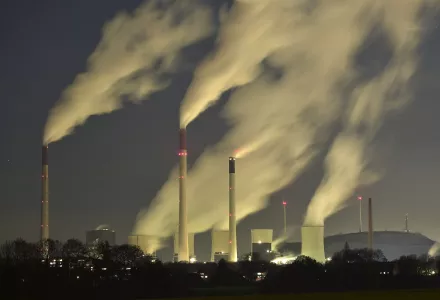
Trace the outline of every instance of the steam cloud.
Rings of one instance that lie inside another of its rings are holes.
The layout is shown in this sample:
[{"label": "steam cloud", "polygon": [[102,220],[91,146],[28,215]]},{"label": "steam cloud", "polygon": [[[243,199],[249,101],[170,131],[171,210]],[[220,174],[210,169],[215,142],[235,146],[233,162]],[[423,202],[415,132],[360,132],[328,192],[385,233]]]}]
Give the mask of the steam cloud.
[{"label": "steam cloud", "polygon": [[78,75],[72,84],[64,91],[60,100],[51,111],[45,128],[44,139],[45,144],[57,141],[72,133],[75,127],[84,123],[90,116],[95,115],[105,114],[121,108],[124,96],[133,102],[139,102],[145,99],[151,94],[166,87],[168,83],[163,80],[163,76],[173,71],[176,65],[176,59],[181,49],[186,46],[209,35],[212,28],[210,10],[206,7],[199,5],[197,1],[166,1],[157,0],[144,2],[133,14],[121,13],[103,28],[103,37],[94,52],[89,58],[87,72]]},{"label": "steam cloud", "polygon": [[[270,0],[259,0],[255,1],[243,0],[238,0],[229,15],[224,18],[224,23],[219,34],[217,50],[205,60],[195,72],[194,78],[181,106],[181,129],[185,127],[207,108],[218,100],[222,93],[234,87],[244,85],[252,81],[259,75],[261,70],[260,63],[273,52],[292,42],[287,28],[291,28],[292,23],[296,21],[297,14],[289,16],[286,12],[292,12],[291,7],[296,5],[281,0],[275,4]],[[274,18],[278,13],[280,18]],[[284,6],[287,11],[282,11]]]},{"label": "steam cloud", "polygon": [[[307,213],[306,222],[320,224],[331,214],[340,209],[346,199],[360,183],[371,183],[376,178],[366,171],[369,146],[387,111],[401,107],[402,103],[395,100],[415,69],[414,51],[418,43],[417,13],[423,1],[405,0],[372,1],[368,0],[304,1],[238,0],[220,29],[218,44],[214,54],[201,64],[185,97],[181,109],[181,126],[185,127],[218,98],[225,91],[237,86],[226,106],[224,114],[232,128],[217,145],[206,150],[188,173],[187,191],[189,232],[197,233],[213,229],[228,229],[228,178],[227,159],[234,149],[239,149],[236,178],[237,221],[264,208],[271,194],[293,182],[309,164],[330,137],[330,129],[342,116],[345,121],[343,130],[335,139],[327,157],[327,175],[312,201]],[[139,212],[134,229],[135,234],[169,237],[178,225],[178,173],[176,168],[146,211]],[[359,82],[354,58],[372,30],[377,25],[390,34],[394,56],[380,75]],[[347,103],[344,96],[355,83]]]},{"label": "steam cloud", "polygon": [[[230,23],[241,37],[220,33],[217,50],[214,55],[200,66],[203,71],[198,71],[182,106],[182,119],[185,126],[224,91],[231,88],[231,83],[246,83],[242,78],[253,79],[233,93],[225,109],[225,115],[232,128],[216,146],[209,149],[199,158],[188,174],[187,192],[189,232],[202,232],[213,228],[226,229],[228,214],[228,180],[227,157],[236,149],[250,149],[237,162],[236,182],[237,186],[237,221],[264,208],[267,204],[269,196],[292,182],[309,164],[329,136],[328,127],[335,122],[341,113],[342,105],[339,85],[351,75],[348,71],[352,58],[364,38],[365,28],[357,23],[367,7],[364,1],[321,1],[310,7],[311,1],[281,1],[238,1],[220,30],[228,32]],[[174,232],[178,222],[178,194],[177,169],[175,169],[148,209],[139,213],[133,234],[169,236]],[[224,80],[230,77],[238,81]],[[208,67],[211,63],[219,68]]]},{"label": "steam cloud", "polygon": [[325,161],[326,173],[308,208],[304,225],[323,225],[326,218],[343,208],[345,202],[359,185],[371,182],[375,180],[370,175],[369,182],[363,182],[363,177],[368,171],[368,165],[371,159],[368,150],[386,115],[392,110],[401,108],[409,99],[407,88],[408,83],[416,69],[417,57],[416,52],[421,36],[419,20],[421,7],[424,1],[394,1],[369,1],[370,7],[368,14],[361,22],[369,24],[378,21],[376,17],[381,16],[381,24],[384,31],[388,34],[393,54],[391,59],[379,75],[357,86],[350,97],[349,106],[344,116],[345,122],[343,130],[335,139]]}]

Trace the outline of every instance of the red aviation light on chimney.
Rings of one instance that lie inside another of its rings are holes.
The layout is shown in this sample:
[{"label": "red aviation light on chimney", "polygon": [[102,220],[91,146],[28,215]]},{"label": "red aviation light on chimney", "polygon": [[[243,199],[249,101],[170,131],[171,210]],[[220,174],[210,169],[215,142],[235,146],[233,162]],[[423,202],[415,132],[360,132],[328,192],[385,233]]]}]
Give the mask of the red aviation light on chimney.
[{"label": "red aviation light on chimney", "polygon": [[357,199],[360,201],[363,199],[362,196],[358,196]]},{"label": "red aviation light on chimney", "polygon": [[282,205],[286,206],[288,204],[286,203],[288,202],[284,201],[283,200]]}]

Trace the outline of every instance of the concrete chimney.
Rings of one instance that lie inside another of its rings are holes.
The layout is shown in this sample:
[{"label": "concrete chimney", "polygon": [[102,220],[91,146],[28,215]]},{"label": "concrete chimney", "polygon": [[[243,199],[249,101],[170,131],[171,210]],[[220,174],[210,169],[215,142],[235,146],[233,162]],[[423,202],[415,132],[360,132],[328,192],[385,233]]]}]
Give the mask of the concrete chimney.
[{"label": "concrete chimney", "polygon": [[372,200],[370,197],[368,200],[368,218],[369,222],[368,227],[369,225],[368,238],[368,248],[371,250],[373,250],[373,219],[372,204]]},{"label": "concrete chimney", "polygon": [[42,186],[41,209],[41,218],[40,239],[45,240],[49,239],[49,189],[48,166],[48,146],[44,145],[42,148]]},{"label": "concrete chimney", "polygon": [[231,262],[237,262],[237,247],[236,226],[236,214],[235,209],[236,205],[235,200],[235,157],[229,157],[229,241],[228,260]]},{"label": "concrete chimney", "polygon": [[186,129],[182,128],[180,131],[180,140],[179,163],[179,227],[179,247],[178,260],[181,261],[189,262],[189,249],[188,240],[187,217],[186,185],[187,169],[187,158],[186,135]]}]

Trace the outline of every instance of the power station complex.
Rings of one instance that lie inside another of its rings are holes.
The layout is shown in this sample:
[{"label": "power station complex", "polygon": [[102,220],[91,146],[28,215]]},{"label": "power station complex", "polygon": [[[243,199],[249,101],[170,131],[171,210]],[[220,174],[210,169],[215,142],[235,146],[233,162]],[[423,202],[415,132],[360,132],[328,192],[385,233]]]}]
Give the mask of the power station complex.
[{"label": "power station complex", "polygon": [[[196,261],[194,242],[194,233],[188,233],[187,216],[186,182],[187,176],[187,156],[186,129],[182,128],[179,132],[179,217],[177,229],[174,235],[174,251],[173,262],[192,262]],[[236,158],[231,156],[228,160],[229,172],[229,186],[224,188],[229,188],[229,230],[212,230],[211,235],[211,262],[217,262],[222,259],[232,262],[237,262],[238,258],[236,226],[236,183],[235,179],[236,169]],[[319,262],[325,262],[326,255],[333,254],[324,252],[331,245],[325,245],[324,230],[324,226],[310,226],[304,225],[301,230],[302,241],[300,254],[298,249],[291,249],[287,251],[311,257]],[[43,145],[42,150],[42,169],[41,226],[40,236],[41,240],[49,240],[49,186],[48,163],[48,145]],[[251,254],[258,254],[259,258],[265,260],[272,259],[273,229],[251,229]],[[128,244],[139,246],[146,253],[155,255],[154,250],[161,248],[161,239],[156,236],[138,235],[132,235],[128,237]],[[106,241],[111,245],[115,244],[115,232],[107,228],[97,228],[96,230],[89,231],[86,236],[87,244],[91,244],[97,241]],[[371,197],[368,201],[368,220],[367,247],[373,250],[373,227],[372,200]],[[426,245],[433,246],[429,239],[419,239],[425,241]],[[297,244],[292,248],[297,248]]]}]

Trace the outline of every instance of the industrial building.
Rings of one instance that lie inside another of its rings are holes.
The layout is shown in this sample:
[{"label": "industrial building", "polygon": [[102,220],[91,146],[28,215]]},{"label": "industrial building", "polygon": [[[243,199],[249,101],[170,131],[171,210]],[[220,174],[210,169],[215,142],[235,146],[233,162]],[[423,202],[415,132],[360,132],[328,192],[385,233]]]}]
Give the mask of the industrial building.
[{"label": "industrial building", "polygon": [[116,235],[115,231],[110,229],[111,228],[97,228],[99,229],[91,230],[86,232],[86,243],[87,245],[91,245],[102,242],[108,242],[110,246],[111,245],[115,245],[116,241]]},{"label": "industrial building", "polygon": [[[420,255],[427,254],[430,249],[436,242],[419,233],[408,232],[404,231],[376,231],[373,233],[374,239],[373,249],[380,249],[388,260],[393,260],[405,255]],[[325,237],[324,240],[325,256],[330,257],[335,253],[341,251],[344,247],[345,243],[348,243],[349,247],[352,249],[368,248],[368,232],[356,232],[358,233],[353,233],[334,235]],[[296,242],[294,243],[285,243],[279,246],[280,253],[291,253],[297,255],[301,254],[301,242]]]},{"label": "industrial building", "polygon": [[229,242],[229,230],[213,230],[211,233],[212,246],[211,249],[211,261],[214,262],[219,262],[221,259],[228,260]]},{"label": "industrial building", "polygon": [[[189,257],[189,261],[191,262],[195,262],[196,260],[195,250],[194,245],[195,234],[193,233],[189,233],[188,236],[188,243]],[[173,260],[174,262],[178,262],[179,260],[179,255],[178,257],[179,249],[179,231],[177,231],[174,235],[174,253]]]},{"label": "industrial building", "polygon": [[273,229],[251,229],[251,253],[256,254],[263,260],[270,260],[272,250],[273,234]]}]

